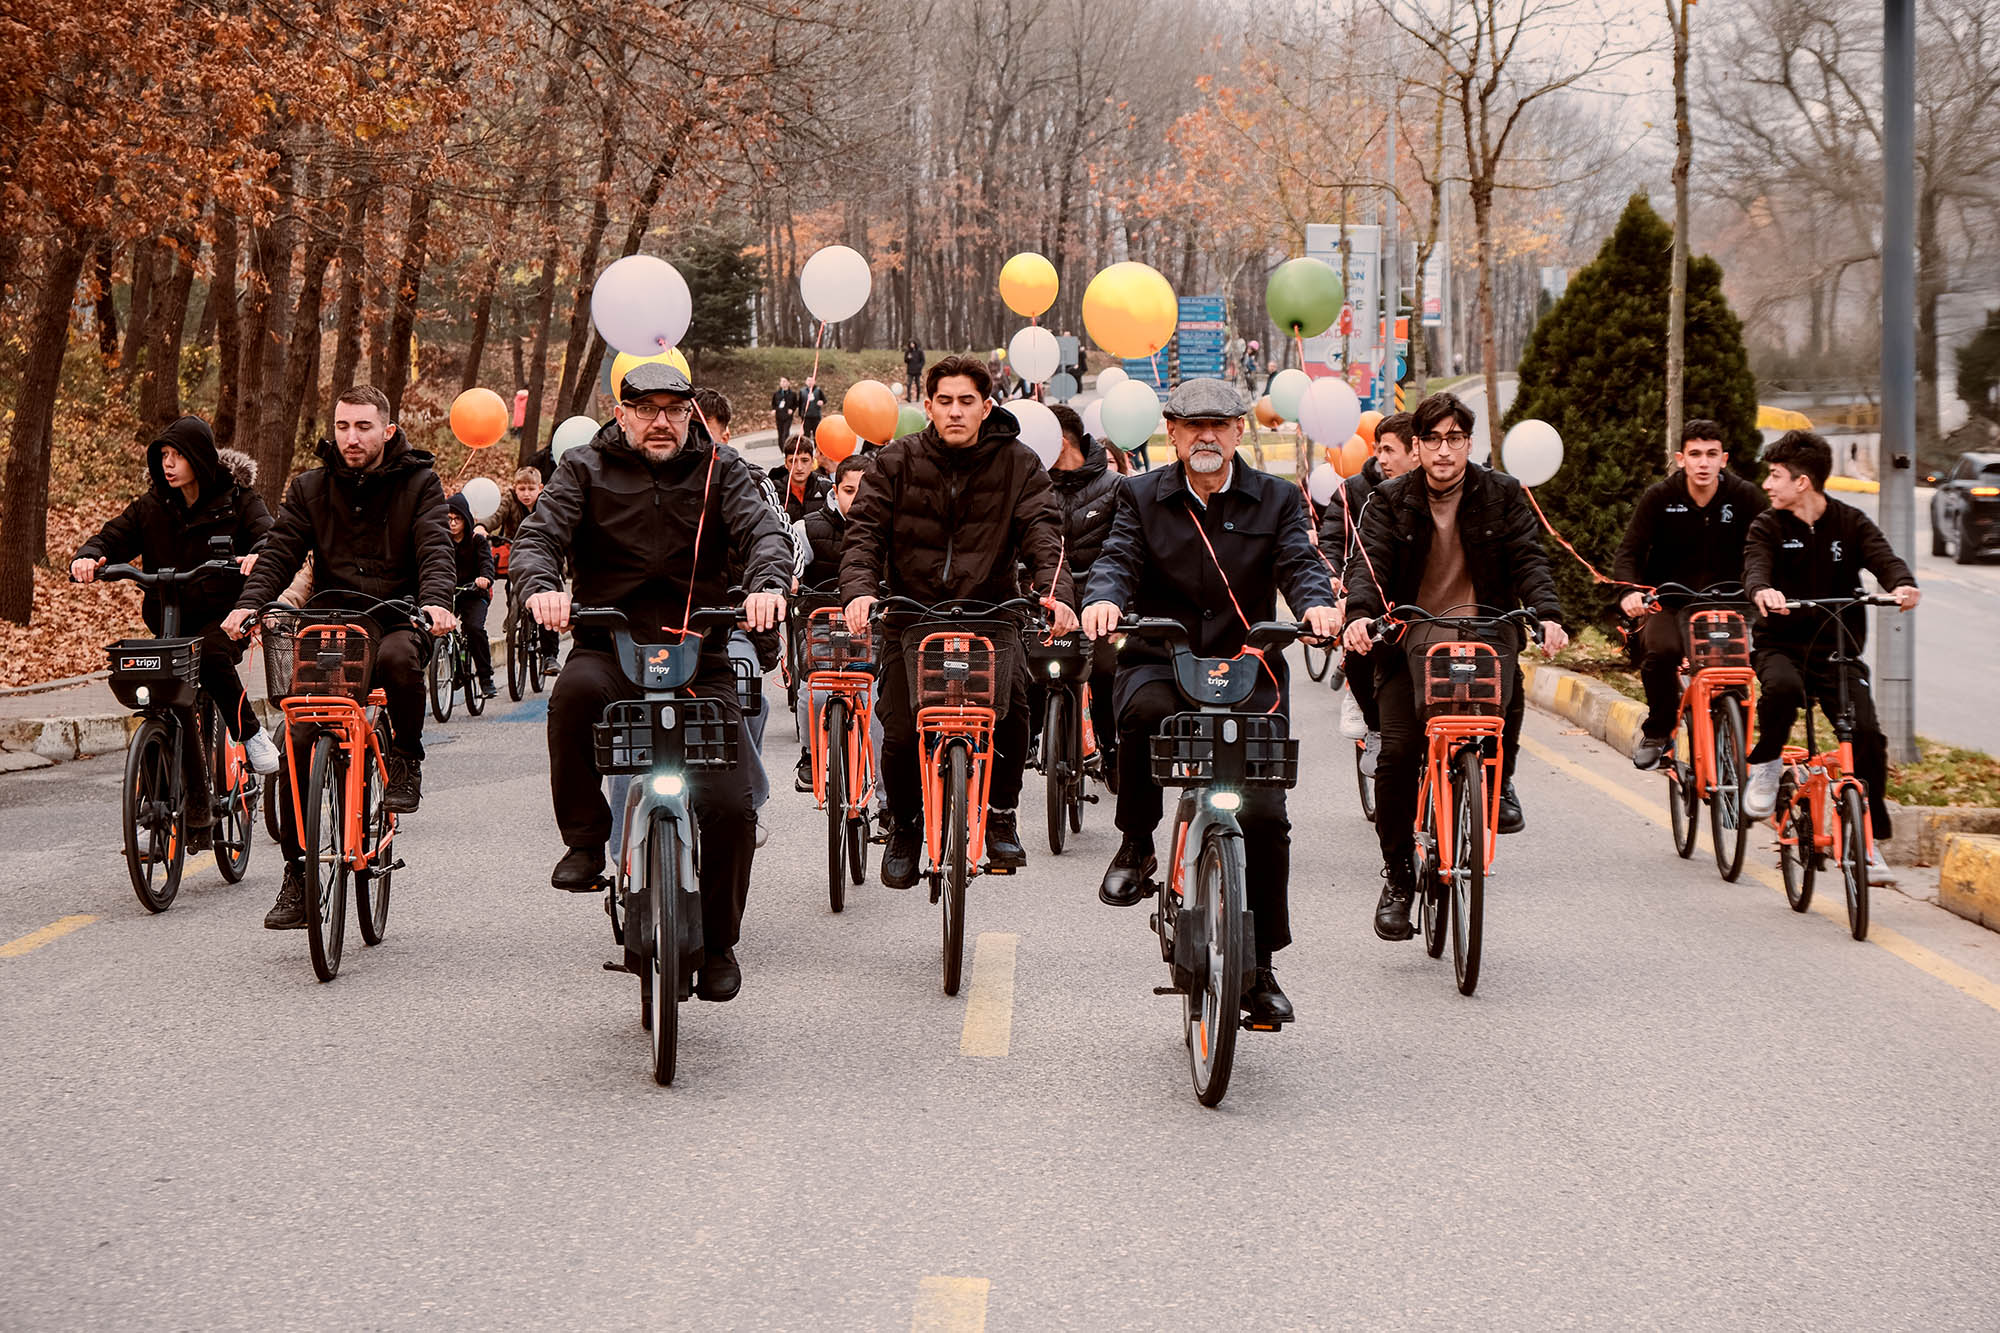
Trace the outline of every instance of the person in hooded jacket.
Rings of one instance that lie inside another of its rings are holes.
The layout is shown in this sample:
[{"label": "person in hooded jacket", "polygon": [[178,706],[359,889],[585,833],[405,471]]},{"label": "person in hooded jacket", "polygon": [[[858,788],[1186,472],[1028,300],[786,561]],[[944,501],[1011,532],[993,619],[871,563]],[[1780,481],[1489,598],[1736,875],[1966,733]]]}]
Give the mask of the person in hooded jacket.
[{"label": "person in hooded jacket", "polygon": [[[415,449],[393,419],[386,395],[376,386],[360,385],[344,391],[336,403],[333,439],[320,441],[321,466],[294,477],[254,568],[222,628],[239,639],[255,610],[279,598],[308,558],[312,558],[314,597],[322,604],[337,602],[367,607],[385,600],[413,599],[428,616],[432,635],[446,634],[457,624],[451,608],[456,560],[447,520],[447,502],[430,453]],[[429,650],[415,623],[390,621],[377,642],[371,681],[385,691],[390,732],[384,809],[401,814],[414,812],[420,803],[425,703],[423,673]],[[264,923],[268,929],[303,929],[304,856],[289,801],[280,802],[280,841],[288,863],[279,898]]]},{"label": "person in hooded jacket", "polygon": [[461,490],[448,497],[448,523],[455,556],[455,588],[471,589],[456,595],[456,610],[478,678],[478,686],[488,698],[498,695],[492,675],[491,648],[485,626],[492,599],[491,590],[498,570],[489,539],[478,530],[467,499]]},{"label": "person in hooded jacket", "polygon": [[[857,452],[837,463],[832,486],[821,504],[793,525],[793,541],[802,561],[794,588],[823,589],[837,587],[847,527],[847,516],[864,475],[872,468],[872,458]],[[811,691],[800,688],[796,705],[798,734],[801,738],[800,754],[795,774],[795,789],[802,792],[814,790],[810,740],[819,701],[814,699]],[[794,631],[804,634],[804,615],[800,612],[793,621]]]},{"label": "person in hooded jacket", "polygon": [[[1324,507],[1319,516],[1318,545],[1338,586],[1346,587],[1348,563],[1363,559],[1359,540],[1361,521],[1369,502],[1380,486],[1417,467],[1412,413],[1402,412],[1385,417],[1377,424],[1372,452],[1360,471],[1345,480],[1333,501]],[[1381,735],[1372,668],[1346,673],[1340,728],[1344,738],[1365,741],[1358,763],[1363,774],[1373,778],[1379,760]]]},{"label": "person in hooded jacket", "polygon": [[[104,564],[139,559],[147,570],[189,569],[211,560],[211,539],[227,537],[241,572],[212,571],[179,589],[182,635],[201,638],[199,679],[233,738],[243,743],[254,772],[274,773],[280,759],[273,740],[263,732],[249,704],[237,668],[245,649],[222,632],[220,624],[256,562],[255,549],[273,523],[267,507],[254,487],[257,470],[253,459],[235,450],[218,451],[208,422],[189,414],[169,424],[147,449],[151,486],[80,546],[71,563],[72,579],[90,584]],[[185,749],[190,828],[212,824],[207,766],[200,745]],[[142,601],[142,617],[156,635],[162,623],[159,593],[148,588]]]}]

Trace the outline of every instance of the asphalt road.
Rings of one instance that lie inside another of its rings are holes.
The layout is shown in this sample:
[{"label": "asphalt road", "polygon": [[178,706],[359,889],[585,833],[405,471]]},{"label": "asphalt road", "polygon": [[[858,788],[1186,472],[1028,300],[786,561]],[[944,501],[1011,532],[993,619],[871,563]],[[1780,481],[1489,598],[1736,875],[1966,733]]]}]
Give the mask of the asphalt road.
[{"label": "asphalt road", "polygon": [[[0,1232],[6,1328],[573,1328],[1748,1327],[1992,1328],[2000,1282],[1987,1242],[2000,1231],[2000,1101],[2000,951],[1991,935],[1912,899],[1882,893],[1869,944],[1818,913],[1796,917],[1766,882],[1720,883],[1706,857],[1673,859],[1657,779],[1536,714],[1520,772],[1530,831],[1501,844],[1480,992],[1460,998],[1445,963],[1371,936],[1376,864],[1327,692],[1300,682],[1306,777],[1295,796],[1294,945],[1279,965],[1302,1019],[1280,1036],[1245,1034],[1229,1099],[1214,1112],[1193,1103],[1177,1020],[1144,913],[1100,907],[1093,887],[1114,844],[1106,805],[1062,859],[1034,837],[1026,872],[975,884],[969,927],[981,940],[968,996],[940,994],[937,913],[920,894],[861,887],[838,918],[825,907],[821,830],[804,797],[779,791],[746,925],[741,998],[683,1010],[682,1078],[669,1090],[650,1084],[634,983],[598,967],[612,952],[601,905],[545,886],[559,844],[548,813],[541,708],[531,704],[434,729],[423,810],[408,822],[388,942],[351,951],[334,984],[313,981],[303,936],[261,930],[280,866],[263,841],[240,888],[198,871],[169,914],[149,918],[131,897],[117,849],[115,755],[0,779]],[[772,769],[788,768],[792,728],[775,721]]]}]

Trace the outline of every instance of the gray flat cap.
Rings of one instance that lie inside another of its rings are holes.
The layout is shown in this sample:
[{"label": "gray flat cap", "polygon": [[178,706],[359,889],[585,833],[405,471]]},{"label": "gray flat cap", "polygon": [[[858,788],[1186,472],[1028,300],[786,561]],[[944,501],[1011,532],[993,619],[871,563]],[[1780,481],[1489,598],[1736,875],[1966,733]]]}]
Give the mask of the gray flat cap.
[{"label": "gray flat cap", "polygon": [[686,376],[676,367],[661,362],[645,362],[633,367],[624,377],[620,387],[620,402],[631,402],[652,394],[665,393],[691,398],[694,390]]},{"label": "gray flat cap", "polygon": [[1246,416],[1250,406],[1239,390],[1225,381],[1213,378],[1196,378],[1183,381],[1171,393],[1162,412],[1166,419],[1231,419]]}]

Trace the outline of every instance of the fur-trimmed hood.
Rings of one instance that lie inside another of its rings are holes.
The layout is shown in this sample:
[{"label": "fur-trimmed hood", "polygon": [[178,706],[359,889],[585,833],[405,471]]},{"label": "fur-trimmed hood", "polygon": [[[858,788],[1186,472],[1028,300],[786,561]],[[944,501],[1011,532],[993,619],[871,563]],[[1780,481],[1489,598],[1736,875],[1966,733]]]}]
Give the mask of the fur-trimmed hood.
[{"label": "fur-trimmed hood", "polygon": [[259,472],[256,462],[250,455],[234,449],[218,449],[217,461],[237,485],[247,488],[254,488]]}]

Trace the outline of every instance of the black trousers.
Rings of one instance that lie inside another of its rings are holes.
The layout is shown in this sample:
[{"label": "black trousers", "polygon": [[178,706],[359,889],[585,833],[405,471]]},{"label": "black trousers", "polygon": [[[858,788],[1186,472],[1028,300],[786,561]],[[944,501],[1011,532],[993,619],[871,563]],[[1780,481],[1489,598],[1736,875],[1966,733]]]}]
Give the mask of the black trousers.
[{"label": "black trousers", "polygon": [[[903,828],[918,829],[922,827],[922,798],[919,751],[908,669],[897,635],[884,634],[876,714],[883,727],[881,766],[883,787],[893,819]],[[995,723],[988,804],[992,810],[1012,810],[1018,805],[1023,779],[1030,728],[1028,693],[1017,678],[1006,691],[1007,706]]]},{"label": "black trousers", "polygon": [[[628,682],[610,652],[574,647],[551,693],[547,736],[555,818],[567,847],[601,848],[611,834],[612,816],[594,760],[593,730],[610,702],[638,698],[642,692]],[[691,802],[702,842],[699,871],[706,948],[717,951],[735,946],[747,896],[754,853],[755,822],[747,763],[733,768],[690,773]],[[733,670],[724,656],[706,655],[689,692],[721,702],[726,727],[740,730],[741,720]]]},{"label": "black trousers", "polygon": [[[426,706],[423,670],[428,658],[428,645],[415,630],[397,630],[384,635],[378,646],[370,686],[385,690],[392,751],[410,759],[422,760],[422,729]],[[287,861],[299,861],[304,857],[294,819],[286,765],[279,768],[279,841]],[[300,800],[305,800],[313,733],[293,728],[287,734],[288,764],[296,764]]]},{"label": "black trousers", "polygon": [[792,414],[788,412],[776,412],[774,421],[778,447],[782,450],[789,437],[792,420]]},{"label": "black trousers", "polygon": [[[1415,669],[1425,644],[1413,631],[1404,648],[1375,650],[1383,656],[1375,667],[1375,686],[1382,744],[1376,773],[1377,835],[1384,866],[1409,867],[1413,850],[1419,780],[1428,745],[1423,719],[1419,714]],[[1512,782],[1525,706],[1516,653],[1503,652],[1501,668],[1504,699],[1502,747],[1502,783]]]},{"label": "black trousers", "polygon": [[1639,671],[1648,706],[1648,715],[1642,727],[1644,735],[1657,739],[1671,735],[1677,726],[1681,694],[1680,667],[1686,655],[1686,628],[1690,612],[1669,613],[1657,611],[1642,618],[1637,631],[1640,644]]},{"label": "black trousers", "polygon": [[1350,668],[1345,677],[1347,686],[1359,707],[1368,728],[1372,732],[1380,732],[1380,719],[1377,701],[1373,665],[1366,658],[1354,657],[1349,660]]},{"label": "black trousers", "polygon": [[[1272,955],[1290,944],[1288,893],[1290,829],[1284,788],[1254,787],[1246,790],[1238,818],[1245,841],[1245,890],[1254,919],[1256,952],[1260,966],[1267,966]],[[1119,783],[1115,822],[1123,835],[1150,840],[1164,813],[1164,792],[1151,773],[1150,740],[1166,716],[1190,710],[1173,683],[1152,681],[1135,688],[1116,720]]]},{"label": "black trousers", "polygon": [[[1778,760],[1801,708],[1813,702],[1831,717],[1838,705],[1838,679],[1834,665],[1823,657],[1803,662],[1786,652],[1760,648],[1754,658],[1758,678],[1757,737],[1746,762],[1754,764]],[[1859,661],[1845,664],[1849,675],[1849,697],[1854,713],[1853,747],[1856,776],[1866,785],[1874,838],[1881,840],[1893,836],[1892,820],[1886,804],[1887,748],[1872,699],[1866,666]],[[1832,736],[1815,734],[1814,740],[1824,749],[1835,744]]]},{"label": "black trousers", "polygon": [[469,653],[480,682],[490,681],[492,676],[491,646],[486,623],[492,600],[490,593],[480,592],[460,595],[456,608]]}]

